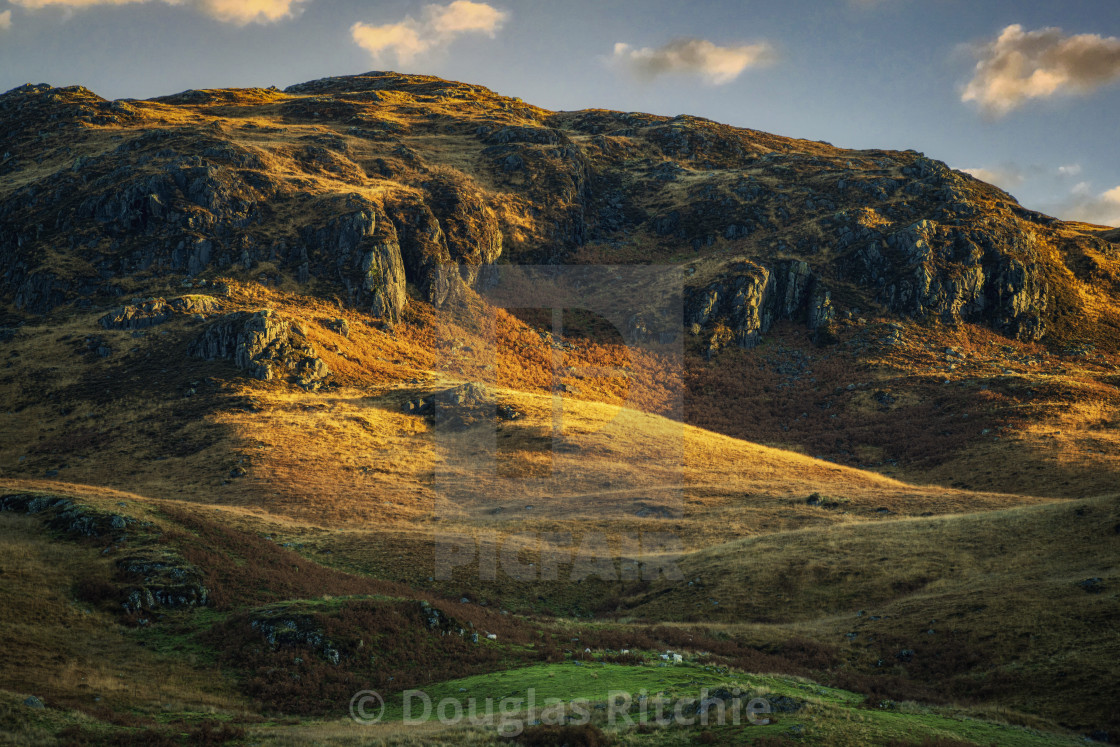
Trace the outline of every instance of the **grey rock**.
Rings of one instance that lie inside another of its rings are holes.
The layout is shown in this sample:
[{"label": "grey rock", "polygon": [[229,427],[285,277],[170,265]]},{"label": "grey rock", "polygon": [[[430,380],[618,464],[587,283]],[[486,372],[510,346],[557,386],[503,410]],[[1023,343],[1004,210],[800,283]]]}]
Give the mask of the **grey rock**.
[{"label": "grey rock", "polygon": [[359,209],[331,219],[323,226],[303,228],[301,238],[306,248],[300,258],[318,269],[317,274],[332,275],[342,282],[354,303],[369,309],[374,315],[393,322],[398,321],[407,301],[405,290],[406,275],[396,228],[373,203],[358,201]]},{"label": "grey rock", "polygon": [[836,265],[842,276],[874,291],[878,300],[894,312],[917,319],[936,317],[948,323],[969,322],[984,324],[1006,335],[1020,339],[1037,340],[1046,333],[1045,317],[1049,306],[1049,291],[1036,262],[1038,251],[1035,237],[1016,228],[1002,228],[983,231],[923,219],[881,238],[865,241],[867,229],[861,229],[860,241]]},{"label": "grey rock", "polygon": [[157,325],[171,320],[177,316],[194,315],[198,314],[207,315],[220,311],[222,306],[221,302],[209,296],[199,295],[189,295],[167,301],[163,299],[152,299],[138,304],[122,306],[100,318],[99,322],[104,329],[139,330]]},{"label": "grey rock", "polygon": [[[723,326],[731,330],[733,343],[748,349],[755,346],[776,321],[784,319],[800,321],[812,330],[829,325],[835,316],[830,293],[805,261],[781,260],[769,267],[747,259],[738,259],[727,262],[715,278],[702,287],[690,286],[685,290],[685,325],[697,334]],[[707,352],[710,358],[725,342],[713,334],[710,338]]]},{"label": "grey rock", "polygon": [[329,368],[303,336],[272,310],[266,309],[255,312],[236,312],[220,318],[205,329],[188,347],[189,355],[207,360],[231,359],[236,366],[254,378],[266,381],[281,378],[293,381],[306,388],[317,388],[330,374]]},{"label": "grey rock", "polygon": [[349,338],[350,330],[348,322],[342,318],[338,318],[334,319],[330,319],[323,322],[324,326],[341,335],[342,337]]},{"label": "grey rock", "polygon": [[259,633],[273,648],[290,647],[307,647],[316,651],[324,660],[337,665],[341,660],[341,653],[338,647],[328,638],[312,616],[305,614],[293,613],[284,608],[256,612],[250,616],[250,627]]},{"label": "grey rock", "polygon": [[1098,577],[1094,577],[1083,580],[1077,584],[1088,593],[1100,593],[1104,591],[1105,587],[1103,580]]},{"label": "grey rock", "polygon": [[767,701],[770,705],[771,711],[778,713],[793,713],[801,710],[804,706],[804,702],[791,697],[782,695],[783,696],[771,696],[767,697]]}]

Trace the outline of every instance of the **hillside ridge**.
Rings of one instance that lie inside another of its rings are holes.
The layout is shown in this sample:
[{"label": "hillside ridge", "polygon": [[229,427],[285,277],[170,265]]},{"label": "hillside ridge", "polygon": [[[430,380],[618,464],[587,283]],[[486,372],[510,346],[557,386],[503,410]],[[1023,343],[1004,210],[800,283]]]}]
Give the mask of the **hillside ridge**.
[{"label": "hillside ridge", "polygon": [[1004,192],[913,151],[851,151],[722,125],[706,119],[603,111],[549,112],[476,86],[429,77],[373,72],[270,89],[191,91],[145,101],[106,101],[81,87],[22,86],[0,96],[0,124],[10,145],[0,168],[0,238],[6,269],[0,287],[16,309],[39,313],[82,298],[127,294],[124,281],[171,273],[187,278],[237,271],[328,283],[354,305],[391,320],[400,318],[409,287],[437,307],[495,262],[566,263],[699,262],[688,282],[686,326],[713,351],[730,342],[749,347],[779,319],[794,319],[818,330],[838,316],[875,308],[904,317],[981,323],[1013,339],[1116,343],[1117,247],[1109,235],[1026,210]]}]

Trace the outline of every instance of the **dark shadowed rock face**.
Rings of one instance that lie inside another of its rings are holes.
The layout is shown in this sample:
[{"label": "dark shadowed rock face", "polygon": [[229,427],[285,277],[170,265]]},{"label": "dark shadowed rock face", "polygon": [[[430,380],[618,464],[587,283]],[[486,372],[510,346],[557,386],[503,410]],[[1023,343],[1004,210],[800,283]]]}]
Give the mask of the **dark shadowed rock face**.
[{"label": "dark shadowed rock face", "polygon": [[985,231],[942,225],[930,220],[922,220],[888,235],[865,232],[853,239],[851,251],[837,265],[843,277],[875,291],[875,298],[894,312],[915,318],[938,317],[947,322],[969,321],[985,324],[1011,337],[1036,341],[1046,333],[1045,317],[1049,301],[1045,282],[1041,277],[1035,236],[1017,230]]},{"label": "dark shadowed rock face", "polygon": [[126,612],[139,612],[166,609],[181,609],[207,605],[209,601],[209,592],[205,585],[202,573],[182,558],[161,549],[145,548],[117,561],[118,579],[123,583],[125,600],[122,604]]},{"label": "dark shadowed rock face", "polygon": [[715,280],[700,287],[688,288],[686,298],[686,323],[693,335],[709,333],[707,351],[709,357],[729,341],[746,348],[754,347],[777,320],[789,320],[801,322],[814,330],[828,324],[834,317],[830,293],[806,262],[795,260],[781,260],[769,268],[744,258],[726,264]]},{"label": "dark shadowed rock face", "polygon": [[[391,321],[398,320],[406,304],[406,281],[424,289],[427,300],[441,304],[460,283],[474,283],[480,266],[494,262],[501,252],[501,234],[493,211],[476,191],[429,178],[424,192],[390,200],[390,214],[379,203],[350,192],[322,198],[284,178],[283,169],[355,183],[364,181],[364,171],[349,158],[349,150],[342,138],[323,136],[280,159],[266,149],[234,142],[228,131],[216,123],[197,127],[154,127],[94,156],[81,156],[17,189],[0,191],[0,290],[20,310],[40,314],[82,296],[119,294],[115,280],[122,277],[196,276],[211,272],[251,271],[261,263],[272,263],[303,283],[315,278],[340,285],[353,305]],[[67,125],[119,123],[123,110],[93,119],[82,113],[111,106],[84,90],[31,85],[0,96],[0,132],[22,132],[19,117],[31,114],[55,121],[75,116]],[[186,106],[213,103],[214,92],[187,92],[162,100],[166,104]],[[80,260],[78,272],[53,269],[63,255]],[[5,171],[18,171],[25,162],[10,151],[3,160]],[[34,141],[12,149],[34,158]],[[465,264],[461,277],[452,277],[446,264]],[[402,257],[398,228],[405,238],[406,255]],[[377,103],[367,95],[360,107]],[[159,313],[140,313],[154,319]]]}]

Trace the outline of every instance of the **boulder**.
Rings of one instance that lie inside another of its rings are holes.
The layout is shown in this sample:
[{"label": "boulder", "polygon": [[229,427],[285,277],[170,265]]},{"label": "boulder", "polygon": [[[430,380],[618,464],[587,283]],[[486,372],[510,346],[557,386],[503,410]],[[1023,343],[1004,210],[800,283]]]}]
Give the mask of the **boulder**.
[{"label": "boulder", "polygon": [[435,424],[453,428],[466,428],[478,422],[496,417],[503,420],[513,420],[523,417],[523,413],[511,405],[504,403],[497,403],[491,390],[484,385],[475,383],[467,383],[425,396],[410,400],[403,406],[406,413],[430,418]]}]

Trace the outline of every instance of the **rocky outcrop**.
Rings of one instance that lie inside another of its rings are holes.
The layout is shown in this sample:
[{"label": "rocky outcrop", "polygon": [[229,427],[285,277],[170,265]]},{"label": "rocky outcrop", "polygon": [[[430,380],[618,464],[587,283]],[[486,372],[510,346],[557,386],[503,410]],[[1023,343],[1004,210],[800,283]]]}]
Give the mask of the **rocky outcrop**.
[{"label": "rocky outcrop", "polygon": [[208,593],[201,570],[162,546],[153,545],[151,535],[153,524],[120,514],[108,512],[77,502],[70,498],[46,494],[11,494],[0,497],[0,511],[14,511],[36,516],[50,529],[68,540],[110,542],[102,554],[129,548],[129,554],[117,560],[110,591],[126,614],[191,608],[208,604]]},{"label": "rocky outcrop", "polygon": [[[1003,191],[914,151],[847,150],[692,118],[606,111],[548,112],[469,84],[384,71],[294,85],[284,94],[274,90],[191,91],[152,102],[106,102],[85,89],[24,86],[0,97],[0,231],[0,294],[20,311],[41,314],[69,301],[123,295],[125,288],[165,287],[167,275],[278,283],[290,278],[390,322],[399,321],[411,295],[439,307],[471,287],[486,287],[502,254],[521,264],[687,263],[697,258],[741,257],[750,267],[707,272],[693,290],[686,327],[697,325],[748,347],[778,319],[794,319],[820,330],[834,314],[828,289],[841,290],[847,308],[914,318],[982,324],[1014,338],[1034,340],[1068,329],[1081,298],[1118,290],[1116,256],[1096,248],[1111,238],[1025,209]],[[165,318],[167,309],[123,309],[104,323],[130,329]],[[110,140],[82,138],[63,143],[55,133],[125,124]],[[1107,298],[1100,298],[1109,329],[1120,324]],[[181,119],[165,116],[172,107],[184,107]]]},{"label": "rocky outcrop", "polygon": [[424,183],[426,195],[401,195],[388,207],[397,229],[401,253],[408,278],[418,287],[424,300],[441,307],[464,286],[471,286],[486,278],[485,270],[497,260],[502,250],[501,231],[494,211],[477,192],[461,184],[438,178]]},{"label": "rocky outcrop", "polygon": [[[3,196],[0,208],[0,289],[22,310],[43,314],[77,296],[111,292],[111,278],[166,273],[194,276],[213,270],[251,270],[258,262],[274,262],[303,283],[314,277],[341,284],[354,305],[393,322],[398,320],[407,302],[406,279],[423,289],[428,300],[441,304],[461,281],[469,284],[501,253],[501,234],[494,212],[475,190],[429,178],[414,205],[398,199],[399,214],[388,218],[379,204],[352,193],[322,200],[279,181],[262,151],[233,142],[220,126],[154,128],[98,156],[78,158],[70,165]],[[349,150],[343,138],[324,135],[290,154],[297,167],[308,173],[355,184],[365,179],[362,169],[345,155]],[[366,125],[367,106],[377,103],[375,94],[364,94],[356,102],[300,98],[282,106],[320,118],[342,107],[349,118]],[[60,247],[86,261],[95,274],[85,279],[46,268],[47,258]],[[51,105],[41,97],[50,87],[31,87],[7,93],[0,106],[18,114],[32,103],[41,108]],[[276,237],[275,225],[265,225],[276,201],[292,201],[296,218],[286,217],[289,235]],[[407,235],[408,273],[397,233],[398,224]],[[164,103],[188,105],[206,102],[182,95]],[[445,265],[463,263],[459,279]],[[162,314],[140,312],[139,316],[154,320]],[[7,158],[4,164],[18,170],[17,159]],[[100,98],[85,104],[101,106]]]},{"label": "rocky outcrop", "polygon": [[448,260],[457,266],[461,278],[467,285],[474,285],[479,279],[484,269],[494,263],[502,253],[502,236],[495,212],[479,192],[460,183],[445,179],[437,179],[425,183],[427,202],[441,227]]},{"label": "rocky outcrop", "polygon": [[322,275],[334,275],[345,287],[353,303],[377,316],[394,322],[398,320],[407,302],[405,270],[396,229],[375,204],[364,202],[359,208],[329,220],[324,225],[304,227],[300,237],[305,247],[301,267],[307,268],[307,262],[312,262]]},{"label": "rocky outcrop", "polygon": [[16,307],[34,313],[43,314],[64,303],[69,296],[72,288],[72,283],[49,271],[35,271],[27,274],[21,261],[4,273],[5,284],[13,290],[13,302]]},{"label": "rocky outcrop", "polygon": [[853,235],[854,248],[839,260],[837,267],[843,277],[873,290],[876,299],[891,311],[917,319],[936,317],[948,323],[970,322],[985,324],[1015,339],[1038,340],[1047,332],[1046,315],[1050,302],[1046,282],[1042,276],[1036,237],[1016,229],[1004,228],[997,233],[942,224],[926,219],[886,235],[866,229]]},{"label": "rocky outcrop", "polygon": [[745,348],[754,347],[775,322],[782,319],[802,322],[813,330],[826,326],[834,317],[831,295],[806,262],[795,260],[781,260],[770,268],[747,259],[740,259],[727,264],[716,277],[702,285],[686,288],[685,305],[685,325],[693,335],[708,334],[707,355],[711,356],[729,341]]},{"label": "rocky outcrop", "polygon": [[273,648],[288,647],[304,647],[312,649],[328,662],[338,665],[341,655],[339,649],[327,636],[318,620],[313,615],[299,613],[284,607],[258,611],[252,614],[249,621],[251,628],[259,633]]},{"label": "rocky outcrop", "polygon": [[281,379],[290,381],[310,390],[319,389],[331,372],[301,331],[269,309],[253,312],[237,312],[224,316],[207,327],[189,346],[188,354],[207,360],[229,359],[239,368],[254,378],[266,381]]},{"label": "rocky outcrop", "polygon": [[133,518],[98,510],[76,502],[72,499],[55,495],[33,494],[11,494],[0,497],[0,511],[12,511],[38,516],[51,529],[71,539],[119,537],[122,532],[137,522]]},{"label": "rocky outcrop", "polygon": [[466,383],[428,395],[408,400],[403,407],[406,413],[425,417],[435,424],[454,429],[463,429],[495,417],[501,420],[514,420],[522,417],[523,413],[507,403],[498,402],[492,390],[485,385],[474,383]]},{"label": "rocky outcrop", "polygon": [[140,303],[122,306],[100,318],[99,323],[106,329],[129,330],[139,330],[165,323],[178,316],[193,315],[205,316],[221,311],[222,305],[220,301],[209,296],[197,295],[189,295],[167,301],[161,298],[147,300]]},{"label": "rocky outcrop", "polygon": [[126,612],[148,612],[162,609],[173,610],[208,605],[208,593],[202,573],[182,558],[164,551],[146,550],[117,560],[118,579],[124,583],[124,593],[126,601],[122,603]]}]

